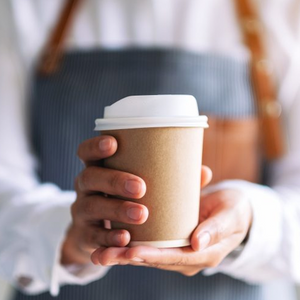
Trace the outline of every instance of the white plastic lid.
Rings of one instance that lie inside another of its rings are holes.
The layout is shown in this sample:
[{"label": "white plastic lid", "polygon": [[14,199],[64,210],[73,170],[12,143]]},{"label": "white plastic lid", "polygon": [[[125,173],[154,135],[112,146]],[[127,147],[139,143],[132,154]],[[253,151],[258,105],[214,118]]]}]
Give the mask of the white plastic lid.
[{"label": "white plastic lid", "polygon": [[206,116],[199,116],[198,108],[196,99],[190,95],[151,95],[149,96],[130,96],[122,99],[109,106],[105,107],[104,114],[104,118],[95,120],[96,125],[95,130],[99,131],[108,130],[158,127],[198,127],[207,128],[208,126]]}]

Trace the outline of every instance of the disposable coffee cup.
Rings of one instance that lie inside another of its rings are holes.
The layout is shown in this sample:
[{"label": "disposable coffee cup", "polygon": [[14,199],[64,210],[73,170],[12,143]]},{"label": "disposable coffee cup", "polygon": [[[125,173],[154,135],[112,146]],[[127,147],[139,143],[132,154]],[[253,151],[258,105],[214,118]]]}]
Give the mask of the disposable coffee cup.
[{"label": "disposable coffee cup", "polygon": [[201,170],[202,158],[202,149],[204,128],[208,127],[206,116],[199,116],[197,103],[195,97],[188,95],[156,95],[152,96],[132,96],[124,98],[105,108],[103,118],[96,120],[96,130],[102,134],[114,136],[118,143],[117,153],[104,161],[105,167],[131,173],[140,177],[145,181],[147,188],[145,196],[137,200],[128,200],[146,205],[149,211],[149,217],[143,225],[135,225],[112,222],[112,228],[129,230],[131,237],[130,246],[144,245],[162,248],[190,246],[190,239],[191,235],[199,223]]}]

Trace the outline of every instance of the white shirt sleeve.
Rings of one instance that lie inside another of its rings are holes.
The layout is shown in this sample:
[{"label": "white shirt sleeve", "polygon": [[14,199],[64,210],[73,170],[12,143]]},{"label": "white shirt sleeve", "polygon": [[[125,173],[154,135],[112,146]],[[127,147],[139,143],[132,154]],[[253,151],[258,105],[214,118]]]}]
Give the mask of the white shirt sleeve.
[{"label": "white shirt sleeve", "polygon": [[[205,270],[206,275],[221,272],[249,282],[260,282],[283,277],[300,283],[300,136],[299,132],[300,124],[300,25],[299,20],[300,10],[295,1],[293,14],[288,14],[287,10],[291,13],[292,3],[282,2],[282,11],[275,11],[273,15],[265,16],[266,26],[274,29],[269,35],[270,57],[279,62],[275,69],[278,79],[279,97],[283,107],[284,126],[288,147],[286,155],[281,159],[272,163],[270,167],[270,187],[250,183],[242,181],[227,181],[211,187],[216,190],[227,188],[239,189],[249,198],[253,209],[253,222],[248,240],[242,252],[235,258],[230,255],[216,268]],[[277,22],[279,13],[281,13],[281,21]],[[271,12],[264,9],[265,14]],[[276,25],[279,29],[275,32]]]},{"label": "white shirt sleeve", "polygon": [[300,282],[300,272],[299,263],[300,243],[299,239],[300,233],[299,213],[300,208],[299,197],[300,190],[294,189],[290,190],[290,197],[269,187],[238,180],[231,180],[225,181],[213,187],[213,190],[230,189],[236,189],[241,191],[249,198],[253,211],[253,220],[248,239],[241,253],[237,256],[228,255],[218,267],[205,270],[205,275],[210,275],[219,272],[224,273],[232,277],[252,283],[266,282],[273,279],[282,278],[289,279],[293,281]]},{"label": "white shirt sleeve", "polygon": [[1,2],[0,17],[0,64],[1,68],[0,77],[0,139],[1,143],[0,154],[0,275],[15,286],[29,293],[38,293],[49,289],[52,295],[57,295],[60,285],[70,283],[83,284],[99,278],[105,274],[108,268],[96,266],[90,264],[74,270],[70,268],[64,268],[60,263],[60,249],[67,229],[71,222],[70,207],[76,196],[74,192],[64,192],[51,184],[40,184],[35,173],[35,159],[30,150],[28,133],[26,121],[26,78],[22,60],[12,37],[13,25],[10,19],[8,1]]}]

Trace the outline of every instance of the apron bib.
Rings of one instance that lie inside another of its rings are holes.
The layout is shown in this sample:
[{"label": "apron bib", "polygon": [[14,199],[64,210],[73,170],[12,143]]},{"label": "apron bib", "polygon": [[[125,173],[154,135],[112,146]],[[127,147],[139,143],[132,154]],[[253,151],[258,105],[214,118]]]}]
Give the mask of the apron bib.
[{"label": "apron bib", "polygon": [[[255,108],[250,81],[249,67],[247,63],[238,62],[230,58],[205,54],[194,54],[177,50],[133,50],[72,52],[65,55],[60,68],[54,75],[37,77],[32,108],[32,142],[40,163],[39,175],[42,182],[53,182],[64,190],[73,189],[73,183],[76,176],[82,169],[82,165],[76,155],[78,145],[84,140],[97,135],[93,130],[95,119],[103,116],[103,108],[126,96],[148,94],[190,94],[196,97],[201,114],[218,117],[214,122],[228,125],[227,136],[214,131],[214,124],[205,134],[213,143],[226,144],[231,139],[249,141],[240,137],[245,135],[242,126],[235,126],[235,121],[243,119],[246,123],[255,120]],[[192,300],[196,299],[211,300],[271,300],[283,299],[281,294],[270,297],[266,294],[267,286],[251,285],[221,274],[205,277],[201,273],[190,278],[177,273],[141,267],[123,266],[115,266],[101,279],[85,286],[64,286],[56,300],[170,300]],[[43,300],[54,299],[47,293],[36,296],[26,296],[18,291],[15,300]],[[216,155],[208,144],[204,157]],[[222,168],[222,161],[214,168]],[[286,293],[284,299],[290,299]]]}]

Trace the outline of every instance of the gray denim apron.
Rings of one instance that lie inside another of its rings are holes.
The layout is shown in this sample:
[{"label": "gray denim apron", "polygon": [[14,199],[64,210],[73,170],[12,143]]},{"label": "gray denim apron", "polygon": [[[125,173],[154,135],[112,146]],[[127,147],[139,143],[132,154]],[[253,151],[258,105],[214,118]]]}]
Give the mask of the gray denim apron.
[{"label": "gray denim apron", "polygon": [[[40,162],[39,176],[42,182],[53,182],[64,190],[72,190],[75,176],[82,170],[82,166],[76,155],[77,146],[84,140],[94,136],[98,133],[93,132],[94,120],[102,116],[104,107],[128,95],[151,94],[191,94],[195,96],[201,113],[227,118],[245,118],[256,113],[250,84],[248,64],[236,61],[230,58],[214,55],[189,53],[182,51],[152,49],[148,50],[131,49],[119,51],[100,51],[74,52],[66,54],[59,71],[53,75],[37,78],[32,106],[32,142]],[[284,292],[284,296],[277,291],[274,296],[268,293],[274,289],[267,286],[251,285],[221,274],[208,277],[201,274],[191,277],[186,277],[178,273],[140,267],[126,266],[114,266],[105,277],[86,286],[64,286],[61,290],[58,300],[168,300],[194,300],[198,299],[209,300],[283,300],[295,299]],[[44,300],[53,298],[47,293],[37,296],[28,296],[18,293],[15,300]]]}]

